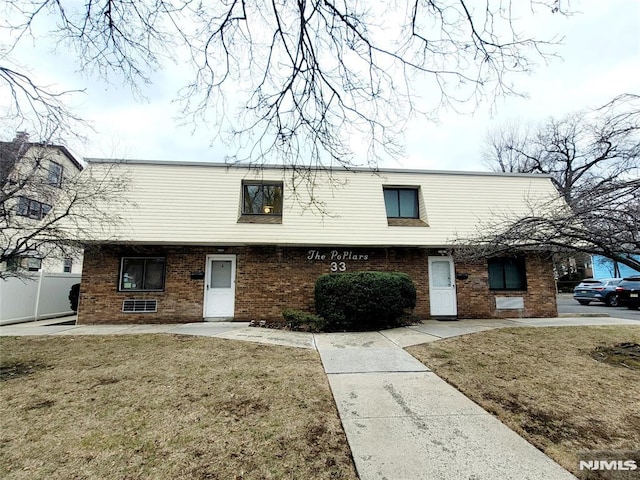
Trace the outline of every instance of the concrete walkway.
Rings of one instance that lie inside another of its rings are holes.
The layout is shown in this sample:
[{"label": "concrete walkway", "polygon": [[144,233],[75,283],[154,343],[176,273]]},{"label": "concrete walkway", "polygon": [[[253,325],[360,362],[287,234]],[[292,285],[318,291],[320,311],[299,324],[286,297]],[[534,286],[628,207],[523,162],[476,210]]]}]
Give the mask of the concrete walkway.
[{"label": "concrete walkway", "polygon": [[362,334],[329,334],[317,337],[317,344],[361,480],[377,479],[482,480],[550,480],[575,479],[572,475],[457,390],[440,378],[381,333]]},{"label": "concrete walkway", "polygon": [[403,347],[496,328],[532,326],[537,327],[595,325],[640,325],[637,321],[614,318],[577,317],[572,318],[484,320],[466,320],[449,322],[427,321],[418,325],[379,332],[315,334],[248,327],[247,323],[199,323],[180,325],[134,325],[102,326],[50,325],[56,321],[35,322],[0,327],[0,336],[45,335],[92,335],[158,333],[198,335],[312,349],[316,349],[320,354],[361,480],[383,479],[392,480],[556,480],[576,478],[498,420],[441,379],[405,351]]}]

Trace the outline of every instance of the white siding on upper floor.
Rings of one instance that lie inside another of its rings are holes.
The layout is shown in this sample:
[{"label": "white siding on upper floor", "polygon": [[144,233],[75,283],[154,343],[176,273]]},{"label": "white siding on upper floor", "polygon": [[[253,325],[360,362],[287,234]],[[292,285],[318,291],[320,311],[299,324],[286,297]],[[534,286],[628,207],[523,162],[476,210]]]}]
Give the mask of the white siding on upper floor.
[{"label": "white siding on upper floor", "polygon": [[[123,221],[117,228],[114,236],[104,240],[141,243],[220,245],[246,244],[386,246],[447,246],[458,236],[471,235],[479,228],[506,215],[513,217],[523,215],[531,208],[557,196],[549,178],[541,176],[449,173],[445,172],[353,171],[333,172],[331,183],[326,172],[318,172],[313,190],[303,180],[296,188],[282,169],[269,168],[258,171],[246,168],[214,165],[128,162],[120,164],[117,170],[125,171],[131,182],[128,193],[113,203]],[[284,181],[284,204],[282,224],[258,224],[238,223],[241,207],[241,186],[243,180]],[[383,195],[383,186],[419,186],[422,197],[423,216],[426,211],[427,227],[388,226]],[[100,170],[114,165],[93,161],[88,168]],[[310,200],[312,195],[317,200],[314,206]]]}]

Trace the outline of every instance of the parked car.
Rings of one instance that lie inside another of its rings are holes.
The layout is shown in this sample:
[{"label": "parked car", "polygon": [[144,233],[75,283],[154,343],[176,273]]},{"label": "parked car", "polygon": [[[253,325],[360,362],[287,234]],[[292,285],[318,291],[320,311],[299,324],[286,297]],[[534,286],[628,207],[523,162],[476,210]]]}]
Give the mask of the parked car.
[{"label": "parked car", "polygon": [[616,288],[616,292],[618,296],[621,305],[628,307],[630,309],[638,309],[640,306],[640,276],[631,276],[623,279]]},{"label": "parked car", "polygon": [[619,300],[616,288],[623,279],[617,278],[597,279],[589,278],[581,281],[574,289],[573,298],[583,305],[587,305],[594,301],[602,302],[609,306],[613,307],[618,306]]}]

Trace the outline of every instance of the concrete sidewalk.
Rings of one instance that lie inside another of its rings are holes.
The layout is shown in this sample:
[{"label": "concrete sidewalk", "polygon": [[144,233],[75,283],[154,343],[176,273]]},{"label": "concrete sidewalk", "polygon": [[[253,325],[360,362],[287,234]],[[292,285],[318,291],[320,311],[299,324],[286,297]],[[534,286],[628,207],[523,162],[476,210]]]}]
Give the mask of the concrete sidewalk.
[{"label": "concrete sidewalk", "polygon": [[440,378],[385,336],[383,333],[327,334],[316,337],[317,347],[322,359],[355,462],[361,480],[379,479],[446,480],[472,479],[477,480],[553,480],[574,479],[576,478],[502,423]]},{"label": "concrete sidewalk", "polygon": [[556,480],[576,478],[461,393],[438,377],[405,351],[402,347],[503,327],[541,327],[595,325],[640,325],[637,321],[606,317],[563,318],[539,319],[465,320],[445,322],[429,321],[413,326],[376,332],[316,334],[249,327],[247,323],[198,323],[178,325],[109,325],[105,326],[51,325],[52,321],[0,326],[0,336],[47,335],[119,335],[149,333],[197,335],[303,348],[316,349],[319,353],[332,390],[355,462],[360,479],[417,480]]},{"label": "concrete sidewalk", "polygon": [[[329,334],[316,334],[301,332],[293,332],[267,328],[249,327],[247,322],[202,322],[186,324],[99,325],[74,325],[75,316],[5,325],[0,325],[0,336],[79,335],[97,335],[158,333],[179,334],[216,337],[278,345],[316,349],[317,339]],[[456,336],[505,327],[539,327],[605,325],[640,325],[639,321],[609,317],[566,317],[560,318],[496,319],[443,321],[429,320],[417,325],[381,331],[376,333],[397,346],[404,347]],[[347,343],[344,348],[360,345],[360,339],[370,333],[355,333],[351,344]]]}]

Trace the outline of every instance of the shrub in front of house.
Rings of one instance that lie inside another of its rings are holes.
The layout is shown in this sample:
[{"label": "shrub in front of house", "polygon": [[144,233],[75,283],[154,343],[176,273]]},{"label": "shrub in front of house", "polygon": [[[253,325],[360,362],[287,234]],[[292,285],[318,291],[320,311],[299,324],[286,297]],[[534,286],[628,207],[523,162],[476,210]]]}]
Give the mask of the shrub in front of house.
[{"label": "shrub in front of house", "polygon": [[72,311],[77,313],[78,307],[80,288],[80,283],[78,283],[71,286],[70,291],[68,297],[70,302],[70,306]]},{"label": "shrub in front of house", "polygon": [[287,326],[292,330],[299,330],[313,332],[319,332],[325,330],[326,323],[324,319],[317,315],[299,310],[293,309],[285,309],[282,313]]},{"label": "shrub in front of house", "polygon": [[397,326],[401,324],[403,316],[409,314],[416,304],[416,290],[409,276],[402,273],[380,272],[349,272],[337,274],[328,274],[320,276],[316,282],[315,289],[315,311],[327,322],[326,329],[331,330],[367,330]]}]

